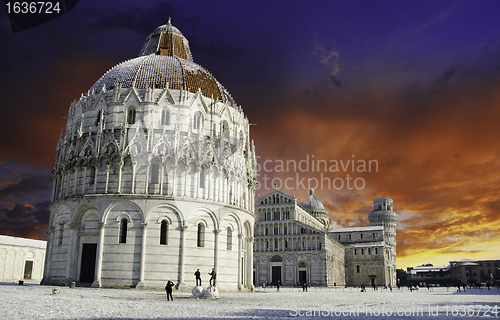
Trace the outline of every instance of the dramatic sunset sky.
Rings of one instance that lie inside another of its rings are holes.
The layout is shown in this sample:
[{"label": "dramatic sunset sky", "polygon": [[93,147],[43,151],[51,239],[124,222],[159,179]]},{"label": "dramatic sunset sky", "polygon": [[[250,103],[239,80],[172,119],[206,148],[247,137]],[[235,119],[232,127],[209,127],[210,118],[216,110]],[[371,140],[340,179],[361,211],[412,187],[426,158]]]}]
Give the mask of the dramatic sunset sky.
[{"label": "dramatic sunset sky", "polygon": [[[116,64],[137,56],[147,36],[158,26],[166,23],[169,16],[190,42],[194,61],[206,68],[229,90],[254,125],[251,129],[261,167],[267,159],[267,172],[260,170],[258,194],[264,195],[272,189],[272,181],[289,183],[277,187],[306,203],[308,186],[315,187],[315,194],[330,211],[333,225],[340,227],[367,226],[373,197],[392,197],[399,217],[397,240],[397,268],[424,264],[447,265],[450,260],[471,259],[500,259],[500,0],[443,1],[355,0],[307,1],[99,1],[81,0],[74,9],[56,20],[22,32],[12,33],[4,9],[0,8],[0,109],[0,234],[45,239],[52,185],[51,173],[57,141],[71,102],[87,91],[97,79]],[[308,158],[309,168],[302,172],[291,167],[287,173],[276,167],[280,161],[305,165]],[[358,164],[374,160],[379,164],[368,173],[358,169]],[[313,159],[326,161],[329,165],[313,172],[311,165]],[[337,185],[315,185],[317,181],[332,181],[337,178]],[[355,160],[354,172],[350,162],[345,171],[340,165]],[[340,173],[329,169],[336,160]],[[346,184],[347,174],[352,179],[349,189]],[[356,178],[358,189],[352,186]]]}]

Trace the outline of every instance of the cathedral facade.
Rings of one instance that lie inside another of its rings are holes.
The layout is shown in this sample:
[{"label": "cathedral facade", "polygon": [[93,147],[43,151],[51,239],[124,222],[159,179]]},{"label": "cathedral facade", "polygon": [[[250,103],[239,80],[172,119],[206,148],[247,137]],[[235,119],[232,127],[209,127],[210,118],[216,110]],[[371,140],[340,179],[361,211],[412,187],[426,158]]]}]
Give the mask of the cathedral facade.
[{"label": "cathedral facade", "polygon": [[314,286],[329,286],[396,285],[396,234],[397,216],[393,209],[393,200],[389,198],[374,198],[374,209],[368,216],[370,227],[344,228],[329,228],[329,214],[319,199],[315,196],[313,188],[309,192],[309,204],[298,204],[295,196],[288,195],[275,188],[272,192],[257,199],[257,220],[255,224],[254,265],[254,283],[259,286],[263,284],[293,286],[305,283]]},{"label": "cathedral facade", "polygon": [[89,285],[96,287],[130,287],[163,288],[167,279],[175,282],[177,288],[193,288],[194,272],[197,268],[206,276],[214,267],[218,274],[218,287],[225,290],[253,290],[252,277],[256,150],[249,135],[249,122],[242,109],[223,86],[205,69],[193,61],[188,40],[169,22],[155,30],[148,36],[138,57],[126,61],[109,70],[84,94],[70,106],[66,128],[59,141],[53,173],[53,191],[43,283]]}]

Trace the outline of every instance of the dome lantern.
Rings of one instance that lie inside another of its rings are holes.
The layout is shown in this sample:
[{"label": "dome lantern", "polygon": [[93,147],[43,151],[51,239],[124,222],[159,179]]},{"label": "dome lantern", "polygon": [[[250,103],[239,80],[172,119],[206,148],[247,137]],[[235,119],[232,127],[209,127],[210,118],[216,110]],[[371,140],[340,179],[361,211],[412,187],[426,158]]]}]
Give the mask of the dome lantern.
[{"label": "dome lantern", "polygon": [[155,29],[147,38],[139,55],[140,56],[144,56],[152,54],[176,57],[193,62],[193,60],[189,45],[189,42],[179,30],[171,24],[171,18],[169,17],[168,23]]}]

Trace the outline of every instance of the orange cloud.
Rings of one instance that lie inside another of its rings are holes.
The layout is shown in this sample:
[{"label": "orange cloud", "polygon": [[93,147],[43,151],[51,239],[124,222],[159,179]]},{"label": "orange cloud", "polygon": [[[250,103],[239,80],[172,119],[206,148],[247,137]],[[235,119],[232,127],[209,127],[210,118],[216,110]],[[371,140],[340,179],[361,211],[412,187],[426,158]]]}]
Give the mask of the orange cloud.
[{"label": "orange cloud", "polygon": [[[496,142],[500,136],[500,127],[497,123],[500,118],[500,97],[498,83],[469,87],[459,87],[437,94],[419,91],[403,92],[385,91],[375,85],[358,97],[353,92],[339,91],[329,95],[302,98],[273,107],[252,131],[261,160],[302,160],[307,156],[325,160],[378,160],[378,172],[323,172],[323,177],[335,178],[360,177],[367,185],[363,190],[351,189],[320,188],[316,193],[331,213],[331,217],[340,226],[366,226],[372,198],[380,196],[392,197],[400,219],[398,230],[398,259],[404,267],[408,263],[445,263],[442,258],[453,260],[469,255],[478,258],[500,255],[500,199],[500,145]],[[306,201],[307,190],[283,187],[283,191],[290,193],[294,191],[298,197]],[[285,179],[294,175],[290,173],[270,172],[269,177]],[[300,177],[321,179],[321,172],[300,173]],[[492,251],[490,245],[498,245]]]}]

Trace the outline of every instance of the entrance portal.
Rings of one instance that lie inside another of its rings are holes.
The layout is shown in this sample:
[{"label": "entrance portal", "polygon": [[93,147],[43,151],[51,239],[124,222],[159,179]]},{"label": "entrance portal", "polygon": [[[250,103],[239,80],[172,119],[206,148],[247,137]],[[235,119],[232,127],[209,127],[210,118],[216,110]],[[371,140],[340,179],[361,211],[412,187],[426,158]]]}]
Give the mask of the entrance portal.
[{"label": "entrance portal", "polygon": [[25,264],[24,275],[24,279],[30,279],[32,278],[33,262],[34,261],[26,261]]},{"label": "entrance portal", "polygon": [[299,271],[299,281],[300,285],[302,283],[307,283],[307,271]]},{"label": "entrance portal", "polygon": [[81,259],[80,278],[80,283],[94,283],[95,267],[97,247],[97,244],[83,244],[82,247]]},{"label": "entrance portal", "polygon": [[281,283],[281,266],[272,266],[272,285],[277,285],[279,281],[280,285]]}]

